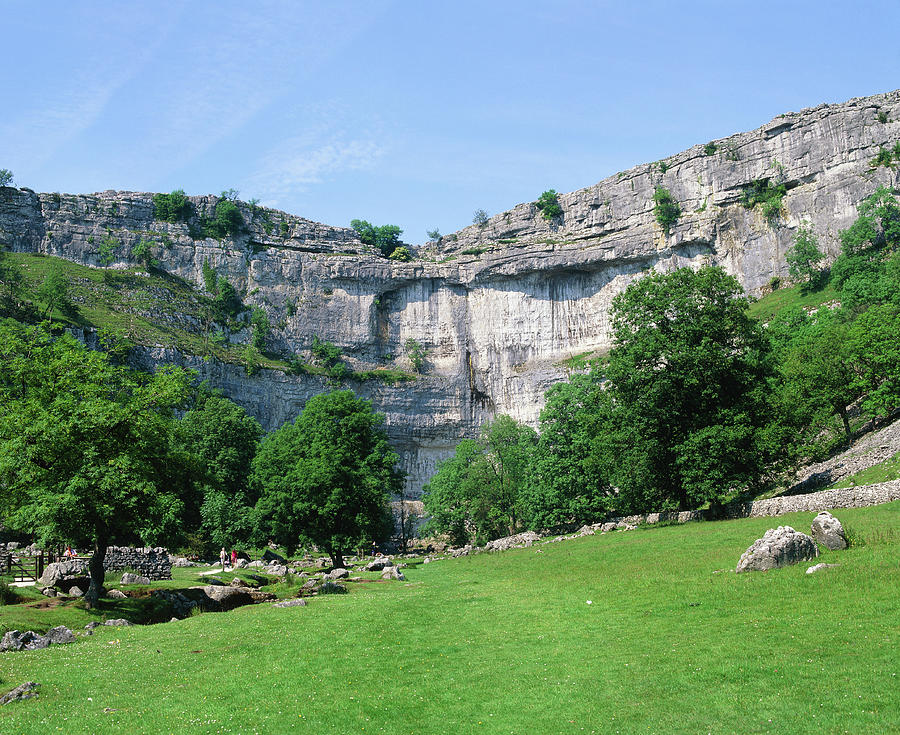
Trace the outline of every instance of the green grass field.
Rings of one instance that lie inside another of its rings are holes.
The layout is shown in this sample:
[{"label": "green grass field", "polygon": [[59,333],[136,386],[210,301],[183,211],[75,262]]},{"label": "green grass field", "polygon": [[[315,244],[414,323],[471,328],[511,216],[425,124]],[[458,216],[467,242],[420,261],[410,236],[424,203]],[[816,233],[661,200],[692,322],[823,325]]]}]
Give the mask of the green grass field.
[{"label": "green grass field", "polygon": [[776,290],[752,302],[748,311],[751,316],[765,323],[786,309],[800,307],[807,309],[814,309],[823,304],[839,300],[839,294],[830,282],[821,289],[807,291],[800,284]]},{"label": "green grass field", "polygon": [[0,660],[0,692],[31,679],[41,684],[40,698],[0,708],[0,733],[138,733],[616,733],[890,733],[900,729],[900,502],[880,507],[836,512],[862,544],[847,551],[824,553],[822,559],[840,566],[807,576],[805,564],[772,572],[737,575],[731,572],[744,549],[768,528],[786,524],[807,531],[814,513],[644,529],[423,565],[407,570],[407,582],[356,584],[349,595],[314,598],[306,608],[275,609],[266,604],[159,625],[101,631],[75,644],[41,651],[3,654]]}]

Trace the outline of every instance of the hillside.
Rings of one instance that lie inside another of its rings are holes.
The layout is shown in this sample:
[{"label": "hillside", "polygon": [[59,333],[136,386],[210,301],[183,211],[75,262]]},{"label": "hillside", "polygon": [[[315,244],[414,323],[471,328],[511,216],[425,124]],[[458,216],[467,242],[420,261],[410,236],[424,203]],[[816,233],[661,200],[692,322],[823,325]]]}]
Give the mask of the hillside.
[{"label": "hillside", "polygon": [[[661,161],[638,166],[585,189],[558,196],[562,214],[546,219],[534,203],[525,203],[414,251],[415,259],[406,263],[382,258],[350,229],[325,225],[252,204],[235,203],[243,225],[231,235],[205,227],[218,209],[219,197],[190,197],[195,216],[165,222],[155,211],[152,194],[128,192],[71,195],[5,188],[0,193],[0,243],[21,257],[56,256],[93,270],[80,273],[84,327],[113,324],[138,345],[134,359],[145,364],[166,361],[189,365],[273,429],[296,415],[307,399],[328,387],[328,377],[315,370],[289,370],[289,364],[314,365],[310,350],[315,336],[338,345],[350,370],[370,377],[374,370],[387,371],[352,387],[386,413],[389,431],[409,473],[408,490],[414,493],[461,437],[472,435],[483,421],[501,412],[532,423],[537,419],[546,388],[566,373],[567,359],[609,347],[608,311],[612,298],[645,271],[707,262],[721,265],[752,294],[760,294],[774,278],[786,276],[784,257],[801,222],[808,221],[830,258],[838,252],[837,234],[856,217],[856,205],[880,184],[895,185],[895,169],[871,164],[880,149],[900,141],[900,93],[893,92],[783,115],[756,130],[697,146]],[[204,262],[235,288],[245,306],[264,309],[271,327],[259,372],[249,375],[239,352],[250,330],[246,314],[211,348],[198,311],[204,302]],[[668,191],[681,213],[663,229],[654,214],[654,192]],[[136,278],[123,292],[98,281],[102,242],[113,243],[108,279]],[[406,345],[412,340],[426,350],[422,374],[411,379],[412,366]],[[158,264],[154,271],[138,264],[140,250],[149,248]]]}]

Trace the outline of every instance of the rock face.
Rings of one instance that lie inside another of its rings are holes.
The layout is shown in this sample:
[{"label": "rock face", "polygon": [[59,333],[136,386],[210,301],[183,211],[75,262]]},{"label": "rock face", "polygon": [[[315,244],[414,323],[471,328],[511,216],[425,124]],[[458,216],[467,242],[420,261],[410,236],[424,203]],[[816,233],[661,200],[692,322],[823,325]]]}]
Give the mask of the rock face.
[{"label": "rock face", "polygon": [[847,539],[841,522],[830,513],[826,511],[822,511],[816,516],[811,525],[812,536],[816,542],[821,544],[830,550],[841,550],[848,547]]},{"label": "rock face", "polygon": [[738,573],[748,571],[764,571],[798,563],[812,559],[818,556],[818,550],[812,538],[787,526],[779,526],[778,528],[768,530],[761,539],[756,540],[741,556],[736,569]]},{"label": "rock face", "polygon": [[[160,269],[202,287],[205,261],[243,293],[244,303],[267,310],[277,348],[306,357],[314,336],[336,343],[353,369],[411,368],[403,345],[413,338],[427,351],[422,376],[411,382],[392,384],[372,380],[347,384],[386,414],[388,430],[408,473],[408,492],[415,493],[462,436],[473,436],[482,422],[502,412],[533,424],[538,418],[546,388],[565,375],[565,358],[610,347],[609,309],[613,297],[644,272],[713,262],[736,276],[750,294],[759,294],[773,278],[788,275],[784,257],[802,220],[807,220],[830,258],[839,252],[838,233],[856,218],[856,205],[879,185],[895,185],[896,174],[890,167],[869,168],[880,146],[891,147],[900,137],[900,92],[889,93],[782,115],[756,130],[716,141],[712,155],[701,144],[656,163],[640,165],[585,189],[558,196],[563,213],[548,223],[533,203],[522,204],[425,247],[413,248],[416,259],[402,264],[375,255],[351,230],[323,225],[279,212],[239,203],[248,230],[230,239],[195,239],[188,224],[154,220],[151,194],[109,191],[85,196],[34,193],[26,189],[0,189],[0,241],[16,251],[52,254],[98,267],[100,242],[110,231],[119,244],[114,268],[137,264],[131,250],[144,238],[153,241]],[[265,370],[248,377],[241,366],[210,362],[163,347],[145,347],[135,360],[147,364],[167,361],[192,367],[272,429],[295,417],[309,398],[327,389],[324,377]],[[764,179],[786,185],[780,216],[774,222],[740,203],[749,182]],[[669,190],[683,213],[666,234],[654,219],[653,192],[658,185]],[[197,210],[213,211],[217,197],[192,197]]]}]

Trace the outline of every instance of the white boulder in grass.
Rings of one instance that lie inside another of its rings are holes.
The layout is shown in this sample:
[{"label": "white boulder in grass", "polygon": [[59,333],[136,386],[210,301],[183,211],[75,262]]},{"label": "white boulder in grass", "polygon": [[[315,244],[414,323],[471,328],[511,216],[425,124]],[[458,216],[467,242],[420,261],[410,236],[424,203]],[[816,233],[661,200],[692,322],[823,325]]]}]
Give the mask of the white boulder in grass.
[{"label": "white boulder in grass", "polygon": [[811,527],[812,536],[816,541],[830,550],[839,550],[846,549],[849,545],[841,522],[828,511],[821,511],[813,521]]},{"label": "white boulder in grass", "polygon": [[776,529],[769,529],[762,538],[756,540],[741,556],[736,568],[736,572],[753,571],[764,571],[794,564],[818,557],[818,549],[812,538],[788,526],[780,526]]}]

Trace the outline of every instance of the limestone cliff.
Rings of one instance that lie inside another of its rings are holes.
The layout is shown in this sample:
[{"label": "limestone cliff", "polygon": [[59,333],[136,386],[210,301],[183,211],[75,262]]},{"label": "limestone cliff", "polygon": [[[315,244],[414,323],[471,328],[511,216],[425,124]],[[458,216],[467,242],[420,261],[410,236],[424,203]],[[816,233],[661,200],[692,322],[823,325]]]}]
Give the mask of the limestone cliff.
[{"label": "limestone cliff", "polygon": [[[0,241],[14,251],[47,253],[99,267],[99,242],[110,233],[119,241],[118,265],[135,263],[130,251],[142,238],[151,241],[161,269],[201,286],[205,259],[243,294],[244,303],[259,305],[269,313],[278,350],[303,354],[316,336],[336,343],[356,369],[409,365],[402,345],[412,337],[428,350],[424,375],[413,382],[392,385],[370,381],[353,387],[386,414],[390,432],[409,473],[409,490],[418,491],[437,461],[488,418],[503,412],[534,424],[542,406],[544,390],[566,374],[561,361],[574,354],[608,348],[610,341],[608,315],[611,299],[644,271],[705,263],[719,264],[737,277],[749,293],[758,294],[774,276],[786,276],[785,255],[802,220],[810,222],[824,250],[833,258],[839,250],[838,233],[856,218],[856,205],[880,184],[895,185],[894,169],[869,165],[879,149],[900,142],[900,91],[782,115],[760,129],[689,149],[658,162],[635,167],[587,188],[558,197],[564,213],[548,222],[530,202],[415,250],[417,258],[408,264],[388,261],[360,242],[353,230],[319,224],[277,211],[239,204],[248,230],[237,238],[199,239],[188,225],[154,221],[152,194],[110,191],[92,195],[37,194],[27,189],[0,190]],[[265,370],[251,378],[239,367],[173,351],[169,345],[146,345],[141,360],[179,362],[193,367],[272,429],[295,416],[309,397],[327,388],[322,378]],[[780,216],[770,220],[740,202],[750,181],[765,179],[786,185]],[[669,190],[683,212],[668,234],[655,221],[652,196],[657,185]],[[217,197],[193,197],[197,211],[213,211]]]}]

